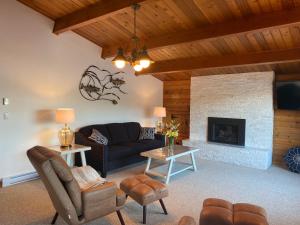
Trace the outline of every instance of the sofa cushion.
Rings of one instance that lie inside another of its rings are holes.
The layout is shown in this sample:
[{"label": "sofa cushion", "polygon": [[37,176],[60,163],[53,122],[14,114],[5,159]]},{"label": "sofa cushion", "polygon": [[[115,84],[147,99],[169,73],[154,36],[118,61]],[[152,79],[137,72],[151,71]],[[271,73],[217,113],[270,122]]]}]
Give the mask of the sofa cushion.
[{"label": "sofa cushion", "polygon": [[127,135],[127,130],[123,123],[110,123],[112,124],[107,124],[107,127],[110,134],[111,140],[111,144],[114,145],[124,142],[128,142],[129,140],[128,133]]},{"label": "sofa cushion", "polygon": [[160,148],[163,147],[163,142],[159,140],[140,140],[137,142],[143,144],[144,148],[144,150],[151,150],[156,148]]},{"label": "sofa cushion", "polygon": [[114,160],[123,159],[127,157],[129,157],[134,154],[132,148],[126,146],[120,145],[111,145],[110,147],[109,145],[108,160],[110,161]]},{"label": "sofa cushion", "polygon": [[95,129],[97,130],[108,139],[108,146],[111,142],[111,139],[110,134],[106,126],[107,125],[91,125],[89,126],[83,127],[79,129],[80,134],[81,133],[87,138],[92,135],[92,130]]},{"label": "sofa cushion", "polygon": [[124,124],[127,129],[128,137],[129,137],[129,141],[133,142],[138,140],[140,134],[141,128],[140,124],[136,122],[130,122],[128,123],[124,123]]},{"label": "sofa cushion", "polygon": [[126,142],[128,143],[123,143],[120,145],[128,147],[132,149],[132,154],[136,154],[141,152],[147,150],[146,147],[146,145],[142,143],[136,142]]}]

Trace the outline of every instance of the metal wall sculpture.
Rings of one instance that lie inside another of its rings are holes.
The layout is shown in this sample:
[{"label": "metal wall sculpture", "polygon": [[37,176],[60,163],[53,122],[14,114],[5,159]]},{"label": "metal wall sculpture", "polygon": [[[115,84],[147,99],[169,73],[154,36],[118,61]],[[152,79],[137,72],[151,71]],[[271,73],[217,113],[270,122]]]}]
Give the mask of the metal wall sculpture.
[{"label": "metal wall sculpture", "polygon": [[92,65],[86,69],[81,78],[79,86],[79,90],[83,98],[87,100],[92,101],[103,100],[112,102],[113,104],[117,104],[120,99],[119,94],[127,94],[120,87],[125,84],[124,78],[119,76],[124,74],[124,72],[120,72],[112,73],[104,69],[100,69],[96,66]]}]

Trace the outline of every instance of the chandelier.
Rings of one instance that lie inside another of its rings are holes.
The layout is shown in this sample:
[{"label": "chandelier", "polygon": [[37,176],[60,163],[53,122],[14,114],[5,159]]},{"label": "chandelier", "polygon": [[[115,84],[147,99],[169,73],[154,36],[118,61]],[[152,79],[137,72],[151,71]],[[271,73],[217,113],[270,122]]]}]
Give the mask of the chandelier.
[{"label": "chandelier", "polygon": [[141,48],[140,47],[140,40],[137,36],[136,31],[136,15],[137,11],[140,7],[140,5],[138,4],[133,4],[132,7],[134,15],[133,28],[133,34],[132,39],[133,47],[129,56],[125,56],[123,48],[119,48],[115,57],[112,61],[115,66],[120,69],[124,68],[126,64],[130,64],[134,69],[134,70],[138,72],[145,68],[148,68],[153,61],[151,59],[148,54],[147,50],[145,46]]}]

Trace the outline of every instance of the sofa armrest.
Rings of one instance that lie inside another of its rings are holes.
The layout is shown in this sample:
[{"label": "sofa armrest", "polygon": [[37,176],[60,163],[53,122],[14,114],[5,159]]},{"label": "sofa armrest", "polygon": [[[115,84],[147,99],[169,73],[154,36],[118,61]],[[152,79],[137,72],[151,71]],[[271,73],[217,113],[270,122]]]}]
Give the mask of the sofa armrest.
[{"label": "sofa armrest", "polygon": [[83,216],[88,220],[92,220],[108,214],[115,211],[116,209],[117,186],[114,182],[113,182],[108,182],[101,185],[99,185],[95,186],[82,191]]},{"label": "sofa armrest", "polygon": [[[81,133],[76,131],[75,136],[75,143],[78,144],[91,147],[91,151],[87,151],[85,152],[86,156],[87,164],[91,166],[98,171],[100,170],[101,172],[102,177],[106,177],[107,169],[108,153],[108,146],[103,145],[90,140]],[[78,161],[76,157],[76,165],[78,166]],[[78,155],[79,157],[79,154],[75,155],[77,156]]]},{"label": "sofa armrest", "polygon": [[165,135],[160,133],[155,133],[155,139],[158,140],[162,141],[164,146],[165,146],[165,141],[166,143],[165,139]]},{"label": "sofa armrest", "polygon": [[194,220],[195,219],[189,216],[185,216],[183,217],[182,217],[178,224],[179,225],[196,225],[196,221]]}]

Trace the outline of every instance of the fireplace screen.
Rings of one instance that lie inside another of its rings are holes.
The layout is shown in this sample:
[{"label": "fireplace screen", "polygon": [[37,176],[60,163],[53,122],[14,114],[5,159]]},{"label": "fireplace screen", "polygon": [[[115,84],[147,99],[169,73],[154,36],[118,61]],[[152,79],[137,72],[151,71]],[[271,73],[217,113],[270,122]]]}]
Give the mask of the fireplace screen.
[{"label": "fireplace screen", "polygon": [[228,144],[242,146],[246,145],[245,144],[245,122],[247,122],[243,119],[224,118],[208,117],[208,141],[210,142],[214,142]]}]

